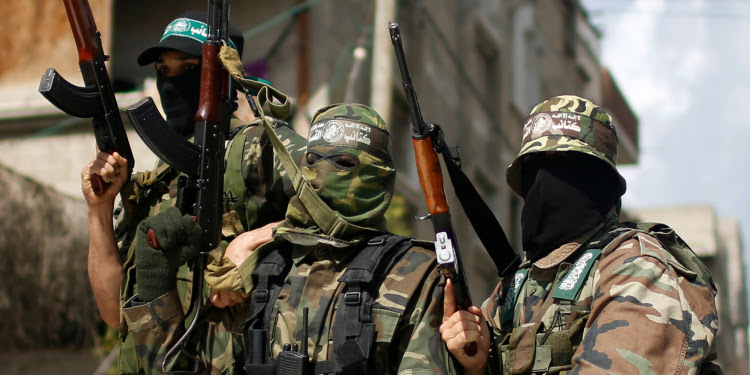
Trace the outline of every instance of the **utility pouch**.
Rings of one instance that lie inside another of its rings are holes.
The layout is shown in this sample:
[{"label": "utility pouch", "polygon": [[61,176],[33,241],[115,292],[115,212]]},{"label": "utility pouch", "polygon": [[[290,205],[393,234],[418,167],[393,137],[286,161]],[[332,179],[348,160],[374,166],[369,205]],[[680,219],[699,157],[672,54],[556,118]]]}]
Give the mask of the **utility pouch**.
[{"label": "utility pouch", "polygon": [[[543,328],[542,322],[529,323],[516,327],[504,340],[508,344],[503,346],[502,350],[504,358],[505,368],[506,373],[511,374],[522,374],[529,373],[532,369],[536,367],[538,346],[537,345],[537,335]],[[550,360],[551,355],[546,356]],[[546,367],[550,366],[548,362]]]}]

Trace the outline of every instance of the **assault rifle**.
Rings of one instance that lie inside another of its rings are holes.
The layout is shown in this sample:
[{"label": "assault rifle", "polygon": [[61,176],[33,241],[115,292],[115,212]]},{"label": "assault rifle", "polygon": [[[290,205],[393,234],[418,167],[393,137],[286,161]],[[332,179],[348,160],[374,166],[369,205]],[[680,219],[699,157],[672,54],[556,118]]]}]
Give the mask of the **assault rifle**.
[{"label": "assault rifle", "polygon": [[[111,154],[116,151],[128,161],[128,177],[133,171],[134,159],[124,127],[105,63],[110,57],[104,53],[101,41],[101,35],[97,28],[89,5],[88,0],[63,0],[78,52],[80,69],[85,87],[80,87],[72,84],[60,76],[54,68],[48,68],[42,77],[38,90],[45,98],[62,111],[72,116],[82,118],[92,118],[92,124],[97,145],[100,150]],[[108,186],[98,175],[92,175],[91,179],[92,189],[96,195],[101,195]]]},{"label": "assault rifle", "polygon": [[442,171],[436,148],[436,143],[444,144],[438,125],[426,123],[422,116],[417,97],[408,69],[402,45],[398,24],[392,22],[389,26],[392,41],[394,45],[402,79],[402,83],[409,107],[411,119],[411,135],[420,182],[426,198],[427,206],[436,236],[436,250],[438,263],[445,277],[451,280],[454,286],[457,307],[464,310],[472,305],[468,287],[458,247],[457,239],[443,186],[443,178]]},{"label": "assault rifle", "polygon": [[[228,45],[229,11],[230,5],[228,0],[209,0],[209,10],[207,38],[203,45],[201,60],[201,81],[199,106],[195,118],[195,135],[192,143],[182,138],[167,125],[150,97],[143,99],[125,110],[137,132],[151,150],[166,163],[184,173],[178,181],[177,207],[185,214],[192,214],[203,231],[199,256],[192,260],[193,281],[192,295],[187,316],[193,313],[193,319],[183,335],[166,353],[162,365],[163,369],[172,355],[178,351],[197,324],[203,301],[204,270],[208,252],[219,246],[223,208],[222,204],[225,142],[229,134],[229,125],[232,109],[232,99],[230,93],[231,77],[218,60],[221,45]],[[153,231],[149,231],[149,243],[156,248],[160,247]],[[192,373],[203,372],[203,363],[197,359]]]},{"label": "assault rifle", "polygon": [[[501,276],[506,276],[515,271],[521,260],[512,248],[501,226],[489,208],[460,168],[460,160],[457,151],[453,151],[447,146],[441,128],[435,124],[427,124],[423,119],[416,93],[407,65],[398,24],[391,21],[389,29],[401,75],[402,83],[411,116],[411,135],[420,182],[426,198],[429,214],[436,237],[436,245],[437,261],[444,275],[453,281],[457,307],[464,310],[472,305],[467,282],[443,185],[443,175],[438,153],[442,155],[450,177],[462,206],[477,235],[495,264]],[[475,345],[465,347],[466,352],[471,355],[476,349]]]}]

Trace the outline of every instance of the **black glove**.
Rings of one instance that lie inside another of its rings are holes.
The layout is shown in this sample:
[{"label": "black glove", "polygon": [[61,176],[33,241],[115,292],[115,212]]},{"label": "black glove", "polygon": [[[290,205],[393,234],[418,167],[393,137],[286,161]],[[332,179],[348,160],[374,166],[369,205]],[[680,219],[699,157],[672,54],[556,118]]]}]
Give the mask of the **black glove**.
[{"label": "black glove", "polygon": [[[138,299],[143,302],[150,302],[176,288],[176,277],[178,268],[199,253],[202,230],[190,215],[183,215],[176,207],[171,207],[156,215],[143,220],[138,227],[135,254],[136,282],[138,289]],[[147,235],[149,229],[153,230],[161,249],[155,249],[150,246]]]}]

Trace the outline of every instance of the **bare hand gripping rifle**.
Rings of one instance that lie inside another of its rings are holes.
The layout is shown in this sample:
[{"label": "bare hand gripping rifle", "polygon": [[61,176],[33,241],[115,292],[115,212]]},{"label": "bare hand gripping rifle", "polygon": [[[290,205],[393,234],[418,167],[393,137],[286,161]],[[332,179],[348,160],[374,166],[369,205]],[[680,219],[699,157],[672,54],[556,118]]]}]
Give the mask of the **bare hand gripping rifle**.
[{"label": "bare hand gripping rifle", "polygon": [[[193,318],[185,333],[166,353],[162,366],[166,366],[169,358],[176,353],[196,326],[203,301],[204,270],[207,260],[207,254],[218,246],[221,238],[222,207],[225,141],[228,137],[232,110],[231,77],[221,64],[219,54],[222,45],[228,45],[229,9],[229,0],[209,0],[208,33],[202,49],[200,98],[198,110],[195,116],[195,132],[194,143],[182,138],[168,126],[150,97],[145,98],[125,110],[137,132],[151,150],[161,159],[184,174],[178,181],[177,207],[185,214],[192,214],[203,231],[199,256],[192,260],[192,295],[187,316],[193,313]],[[193,373],[203,372],[203,363],[196,357]],[[149,231],[149,242],[155,249],[159,247],[158,239]]]},{"label": "bare hand gripping rifle", "polygon": [[[101,35],[97,28],[89,5],[88,0],[63,0],[78,52],[80,69],[85,87],[75,86],[60,76],[54,68],[48,68],[42,77],[38,90],[45,98],[62,111],[72,116],[82,118],[92,118],[92,124],[97,145],[100,150],[111,154],[116,151],[128,161],[128,177],[133,171],[134,159],[124,127],[105,63],[110,57],[104,54],[101,40]],[[90,180],[95,194],[100,195],[106,190],[107,186],[98,175],[93,175]]]},{"label": "bare hand gripping rifle", "polygon": [[[442,154],[446,166],[460,202],[468,218],[502,277],[514,271],[520,263],[520,258],[513,250],[501,226],[489,208],[460,168],[460,160],[457,153],[452,152],[445,143],[443,132],[437,124],[426,124],[422,116],[414,86],[410,76],[403,48],[398,23],[390,22],[389,29],[399,67],[411,118],[411,132],[419,178],[426,197],[427,206],[436,236],[436,246],[437,260],[444,275],[452,281],[455,287],[456,302],[459,309],[467,309],[472,304],[455,233],[443,185],[443,175],[438,153]],[[466,351],[471,355],[471,348],[467,346]]]}]

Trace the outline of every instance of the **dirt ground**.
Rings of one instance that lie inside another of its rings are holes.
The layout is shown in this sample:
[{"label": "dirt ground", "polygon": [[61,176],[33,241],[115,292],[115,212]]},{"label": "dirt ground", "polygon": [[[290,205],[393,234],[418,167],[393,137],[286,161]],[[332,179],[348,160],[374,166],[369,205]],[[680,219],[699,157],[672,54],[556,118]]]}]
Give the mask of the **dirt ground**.
[{"label": "dirt ground", "polygon": [[76,375],[93,374],[97,368],[101,360],[91,349],[84,349],[82,350],[54,350],[4,353],[0,353],[0,373],[7,375]]}]

